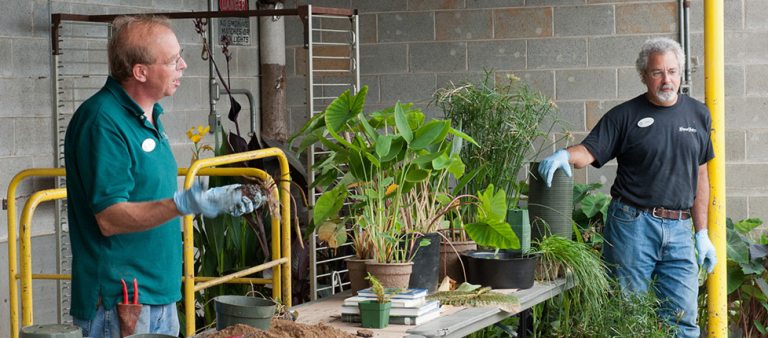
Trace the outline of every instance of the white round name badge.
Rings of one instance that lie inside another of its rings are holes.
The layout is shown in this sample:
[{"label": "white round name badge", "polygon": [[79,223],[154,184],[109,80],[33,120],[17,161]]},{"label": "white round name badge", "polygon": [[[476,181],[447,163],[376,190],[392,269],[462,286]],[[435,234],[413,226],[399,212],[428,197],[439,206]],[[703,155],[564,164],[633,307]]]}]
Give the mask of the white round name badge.
[{"label": "white round name badge", "polygon": [[149,139],[145,139],[142,143],[142,150],[146,152],[150,152],[154,150],[156,146],[156,142],[152,139],[148,138]]},{"label": "white round name badge", "polygon": [[648,118],[644,118],[639,121],[638,120],[637,126],[641,128],[644,128],[649,126],[653,124],[654,123],[654,119],[650,117],[646,117]]}]

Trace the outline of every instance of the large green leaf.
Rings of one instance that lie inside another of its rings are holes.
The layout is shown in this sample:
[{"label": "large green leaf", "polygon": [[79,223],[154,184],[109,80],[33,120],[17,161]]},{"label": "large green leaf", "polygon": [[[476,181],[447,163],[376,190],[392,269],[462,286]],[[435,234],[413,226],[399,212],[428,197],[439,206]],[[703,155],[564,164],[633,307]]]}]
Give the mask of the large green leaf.
[{"label": "large green leaf", "polygon": [[580,201],[581,209],[587,217],[591,218],[598,214],[607,214],[609,204],[611,200],[609,196],[601,194],[591,194],[586,196]]},{"label": "large green leaf", "polygon": [[437,143],[445,139],[446,136],[450,127],[450,123],[448,121],[440,120],[432,120],[419,128],[415,131],[413,139],[409,145],[411,149],[417,150],[422,149],[432,144]]},{"label": "large green leaf", "polygon": [[452,154],[451,156],[450,163],[448,167],[448,170],[455,178],[460,179],[464,174],[466,169],[465,165],[458,154]]},{"label": "large green leaf", "polygon": [[740,233],[742,234],[746,234],[748,233],[755,228],[761,225],[762,225],[763,221],[761,219],[757,218],[749,218],[740,221],[734,224],[735,229]]},{"label": "large green leaf", "polygon": [[520,249],[520,244],[519,239],[507,222],[495,222],[491,223],[483,222],[475,222],[477,223],[466,224],[465,229],[469,237],[473,240],[480,246],[492,247],[502,249]]},{"label": "large green leaf", "polygon": [[427,179],[429,176],[430,172],[431,171],[413,167],[407,172],[406,178],[405,176],[406,181],[411,182],[420,182]]},{"label": "large green leaf", "polygon": [[347,236],[346,229],[343,223],[325,222],[317,227],[317,232],[318,240],[326,242],[330,248],[336,248],[342,244],[346,243]]},{"label": "large green leaf", "polygon": [[376,140],[375,148],[376,154],[380,157],[378,158],[383,158],[389,154],[391,147],[393,139],[393,135],[380,135]]},{"label": "large green leaf", "polygon": [[441,155],[439,156],[433,160],[432,161],[432,167],[437,170],[443,169],[449,167],[451,164],[451,158],[446,153],[442,152],[437,154]]},{"label": "large green leaf", "polygon": [[410,144],[413,139],[413,132],[409,124],[401,103],[397,102],[395,106],[394,113],[396,127],[398,132],[406,142]]},{"label": "large green leaf", "polygon": [[506,220],[507,211],[506,196],[505,192],[500,188],[497,192],[491,183],[486,189],[478,193],[479,201],[479,207],[478,220],[482,222],[491,223],[496,223]]},{"label": "large green leaf", "polygon": [[457,136],[477,146],[480,146],[472,137],[458,130],[451,128],[450,127],[449,131],[452,135]]},{"label": "large green leaf", "polygon": [[749,264],[749,253],[748,246],[741,235],[733,229],[726,229],[727,251],[726,255],[728,259],[733,261],[741,265]]},{"label": "large green leaf", "polygon": [[333,189],[324,192],[316,201],[313,211],[313,222],[316,224],[321,224],[331,217],[337,215],[343,206],[344,201],[348,193],[348,191],[345,186],[338,186]]}]

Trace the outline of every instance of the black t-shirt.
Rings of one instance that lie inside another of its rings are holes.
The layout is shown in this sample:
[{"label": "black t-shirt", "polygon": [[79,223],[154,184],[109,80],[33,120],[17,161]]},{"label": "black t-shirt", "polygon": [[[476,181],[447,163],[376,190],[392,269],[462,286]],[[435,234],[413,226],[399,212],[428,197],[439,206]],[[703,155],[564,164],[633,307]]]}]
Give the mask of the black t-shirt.
[{"label": "black t-shirt", "polygon": [[616,178],[611,189],[611,195],[615,198],[619,197],[631,204],[648,207],[663,207],[671,209],[687,209],[692,207],[698,178],[698,167],[714,157],[710,136],[711,120],[708,108],[702,103],[685,95],[679,95],[676,104],[670,107],[661,107],[653,104],[643,94],[615,107],[605,114],[582,143],[596,158],[592,165],[599,168],[615,157],[618,163]]}]

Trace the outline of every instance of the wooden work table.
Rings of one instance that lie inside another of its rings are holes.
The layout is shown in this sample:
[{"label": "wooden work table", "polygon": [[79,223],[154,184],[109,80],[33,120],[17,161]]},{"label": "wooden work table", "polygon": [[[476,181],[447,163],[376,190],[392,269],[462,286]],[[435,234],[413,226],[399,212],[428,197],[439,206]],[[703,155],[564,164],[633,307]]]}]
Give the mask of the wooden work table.
[{"label": "wooden work table", "polygon": [[[482,307],[442,306],[440,317],[417,326],[409,325],[396,325],[392,324],[382,329],[371,329],[374,333],[374,337],[407,337],[411,338],[432,337],[462,337],[516,314],[557,295],[570,287],[570,283],[566,283],[565,279],[560,279],[552,282],[536,282],[532,288],[523,290],[511,289],[502,289],[493,291],[508,294],[512,294],[518,298],[520,305],[516,312],[505,312],[495,307]],[[345,298],[353,295],[348,291],[315,301],[299,305],[291,308],[300,312],[296,322],[308,324],[323,323],[354,334],[361,328],[360,324],[341,321],[341,307]]]}]

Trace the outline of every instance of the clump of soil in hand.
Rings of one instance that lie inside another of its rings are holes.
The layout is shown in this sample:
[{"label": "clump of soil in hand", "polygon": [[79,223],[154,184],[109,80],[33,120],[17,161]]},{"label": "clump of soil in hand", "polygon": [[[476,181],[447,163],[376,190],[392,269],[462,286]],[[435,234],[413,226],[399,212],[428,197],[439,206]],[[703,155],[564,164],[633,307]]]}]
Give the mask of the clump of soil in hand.
[{"label": "clump of soil in hand", "polygon": [[203,335],[199,338],[293,338],[297,337],[308,338],[325,338],[329,337],[350,338],[355,338],[355,336],[340,330],[336,328],[319,323],[315,325],[302,324],[287,320],[273,319],[270,328],[266,331],[246,325],[238,324],[228,327],[220,331]]}]

